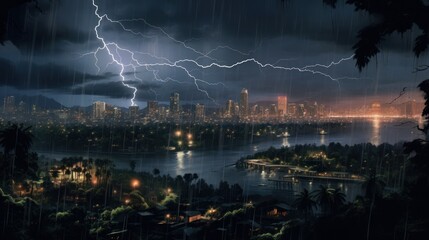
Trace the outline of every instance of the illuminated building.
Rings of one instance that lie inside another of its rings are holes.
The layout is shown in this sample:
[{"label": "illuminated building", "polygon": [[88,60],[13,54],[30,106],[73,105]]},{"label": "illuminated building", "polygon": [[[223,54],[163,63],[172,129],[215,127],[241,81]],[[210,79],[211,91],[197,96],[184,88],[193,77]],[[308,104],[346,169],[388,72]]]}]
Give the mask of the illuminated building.
[{"label": "illuminated building", "polygon": [[195,109],[195,121],[199,122],[203,122],[205,118],[205,106],[202,104],[196,104]]},{"label": "illuminated building", "polygon": [[175,114],[179,114],[180,110],[180,97],[179,93],[175,92],[170,95],[170,114],[177,115]]},{"label": "illuminated building", "polygon": [[240,103],[239,105],[240,117],[247,117],[248,115],[249,110],[248,101],[248,90],[244,88],[243,88],[240,94]]},{"label": "illuminated building", "polygon": [[92,116],[94,120],[96,120],[103,119],[106,111],[106,104],[105,102],[97,101],[93,103],[92,110]]},{"label": "illuminated building", "polygon": [[297,113],[297,107],[296,103],[289,103],[287,109],[288,113],[287,111],[288,115],[295,117]]},{"label": "illuminated building", "polygon": [[379,102],[375,102],[371,104],[370,113],[370,114],[375,115],[380,115],[381,113],[381,104]]},{"label": "illuminated building", "polygon": [[234,102],[232,100],[228,100],[226,103],[225,112],[225,117],[229,117],[233,116],[234,112]]},{"label": "illuminated building", "polygon": [[139,116],[139,107],[137,106],[130,106],[129,109],[129,115],[130,119],[137,119]]},{"label": "illuminated building", "polygon": [[13,96],[6,96],[4,99],[4,107],[3,109],[5,113],[13,113],[15,110],[15,97]]},{"label": "illuminated building", "polygon": [[115,120],[119,120],[121,117],[121,109],[117,108],[119,107],[114,107],[113,110],[113,116]]},{"label": "illuminated building", "polygon": [[277,111],[278,109],[279,116],[283,116],[287,115],[288,111],[287,113],[287,97],[285,96],[278,96],[277,103]]},{"label": "illuminated building", "polygon": [[268,112],[269,116],[277,116],[278,110],[276,104],[271,104],[268,109]]},{"label": "illuminated building", "polygon": [[148,110],[148,114],[150,117],[154,117],[158,115],[159,108],[158,106],[158,102],[156,101],[148,101],[147,106]]},{"label": "illuminated building", "polygon": [[18,112],[20,112],[22,114],[26,114],[27,112],[27,107],[25,102],[21,101],[20,101],[18,105]]}]

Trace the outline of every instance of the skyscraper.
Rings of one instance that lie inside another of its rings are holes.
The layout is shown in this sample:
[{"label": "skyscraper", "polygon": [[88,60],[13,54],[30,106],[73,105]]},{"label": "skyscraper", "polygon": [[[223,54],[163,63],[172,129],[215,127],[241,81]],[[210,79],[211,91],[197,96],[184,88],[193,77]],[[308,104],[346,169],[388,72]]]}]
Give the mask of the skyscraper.
[{"label": "skyscraper", "polygon": [[196,104],[195,109],[195,121],[199,122],[203,122],[205,118],[205,106],[202,104]]},{"label": "skyscraper", "polygon": [[297,104],[295,103],[288,103],[288,109],[287,107],[288,112],[287,112],[290,116],[295,117],[296,117],[297,113]]},{"label": "skyscraper", "polygon": [[3,111],[6,113],[13,113],[15,110],[15,97],[13,96],[6,96],[4,99],[4,106]]},{"label": "skyscraper", "polygon": [[234,102],[232,100],[228,100],[226,103],[225,110],[225,117],[229,117],[233,116],[234,110]]},{"label": "skyscraper", "polygon": [[170,113],[173,114],[178,114],[180,111],[180,98],[179,93],[175,92],[171,94],[170,99]]},{"label": "skyscraper", "polygon": [[287,114],[287,96],[278,96],[277,108],[279,116],[286,116]]},{"label": "skyscraper", "polygon": [[117,107],[114,107],[113,110],[113,116],[115,120],[119,120],[121,117],[121,109]]},{"label": "skyscraper", "polygon": [[240,94],[240,106],[239,104],[240,117],[247,117],[248,115],[249,110],[248,101],[248,90],[244,88],[243,88]]},{"label": "skyscraper", "polygon": [[268,109],[268,111],[269,115],[273,117],[278,115],[278,110],[276,104],[271,104]]},{"label": "skyscraper", "polygon": [[139,107],[137,106],[130,106],[129,109],[129,115],[130,119],[137,119],[139,115]]},{"label": "skyscraper", "polygon": [[94,101],[92,108],[93,112],[93,119],[96,120],[103,119],[105,114],[106,108],[106,104],[105,102],[97,101],[95,103]]},{"label": "skyscraper", "polygon": [[148,101],[147,105],[148,111],[149,112],[147,112],[150,117],[154,117],[158,115],[158,110],[159,112],[158,106],[158,102],[156,101]]}]

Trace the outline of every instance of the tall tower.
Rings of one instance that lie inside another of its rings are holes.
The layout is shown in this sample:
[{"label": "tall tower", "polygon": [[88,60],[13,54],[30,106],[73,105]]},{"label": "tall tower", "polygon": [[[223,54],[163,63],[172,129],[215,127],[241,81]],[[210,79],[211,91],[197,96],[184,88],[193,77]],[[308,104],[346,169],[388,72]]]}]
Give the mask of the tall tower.
[{"label": "tall tower", "polygon": [[233,116],[234,112],[234,102],[231,100],[227,100],[225,108],[225,115],[226,117],[230,117]]},{"label": "tall tower", "polygon": [[178,114],[180,111],[180,98],[179,93],[175,92],[170,95],[170,113],[173,114]]},{"label": "tall tower", "polygon": [[158,106],[158,102],[156,101],[148,101],[147,106],[148,110],[148,114],[150,117],[154,117],[158,115],[159,108]]},{"label": "tall tower", "polygon": [[92,110],[93,110],[92,115],[94,120],[96,120],[103,119],[105,114],[106,108],[106,104],[105,102],[97,101],[93,103]]},{"label": "tall tower", "polygon": [[139,116],[139,106],[130,106],[129,109],[129,115],[130,119],[137,119]]},{"label": "tall tower", "polygon": [[277,109],[280,117],[281,116],[286,116],[287,114],[287,96],[278,96],[277,103]]},{"label": "tall tower", "polygon": [[240,117],[247,117],[248,115],[249,110],[248,103],[248,90],[244,88],[243,88],[240,94],[240,106],[239,104]]},{"label": "tall tower", "polygon": [[202,104],[198,104],[200,103],[196,104],[195,109],[195,121],[198,122],[203,122],[205,118],[205,106]]},{"label": "tall tower", "polygon": [[15,110],[15,97],[13,96],[6,96],[4,99],[4,106],[3,111],[6,113],[13,113]]}]

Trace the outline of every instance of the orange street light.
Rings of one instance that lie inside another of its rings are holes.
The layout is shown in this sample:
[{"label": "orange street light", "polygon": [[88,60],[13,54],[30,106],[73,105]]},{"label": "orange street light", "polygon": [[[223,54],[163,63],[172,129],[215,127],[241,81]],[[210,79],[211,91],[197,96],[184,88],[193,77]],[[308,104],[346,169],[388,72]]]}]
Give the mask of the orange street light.
[{"label": "orange street light", "polygon": [[134,178],[131,182],[131,186],[134,188],[135,188],[139,187],[140,183],[139,180],[135,179]]}]

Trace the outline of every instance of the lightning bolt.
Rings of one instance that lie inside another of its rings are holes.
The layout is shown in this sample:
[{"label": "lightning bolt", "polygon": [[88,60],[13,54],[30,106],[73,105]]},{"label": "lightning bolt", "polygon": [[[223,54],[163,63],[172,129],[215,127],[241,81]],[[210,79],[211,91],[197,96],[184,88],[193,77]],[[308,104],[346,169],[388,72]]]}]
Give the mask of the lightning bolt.
[{"label": "lightning bolt", "polygon": [[[134,78],[142,82],[144,81],[136,75],[138,68],[144,68],[146,71],[151,72],[155,80],[161,82],[167,82],[171,81],[179,83],[185,83],[170,77],[162,78],[159,74],[159,70],[155,69],[157,67],[166,67],[175,68],[183,71],[188,78],[192,80],[197,90],[204,94],[215,103],[217,102],[210,96],[208,91],[200,86],[201,84],[209,86],[220,86],[227,87],[221,82],[209,82],[205,80],[197,78],[192,72],[196,70],[190,70],[186,65],[191,65],[200,70],[212,68],[231,69],[246,64],[254,64],[262,68],[267,68],[286,71],[295,71],[323,76],[335,82],[340,86],[340,80],[345,79],[360,79],[358,78],[344,77],[336,78],[326,73],[315,69],[320,68],[327,69],[352,59],[354,55],[334,61],[327,65],[321,64],[315,64],[302,67],[285,67],[276,64],[285,59],[281,59],[274,63],[264,63],[249,56],[256,51],[256,49],[248,52],[243,52],[228,46],[219,46],[204,53],[188,45],[186,41],[177,40],[162,28],[151,24],[142,18],[114,20],[109,17],[106,13],[102,14],[99,13],[99,7],[96,3],[96,0],[91,0],[95,9],[94,13],[98,20],[94,30],[97,40],[102,44],[94,51],[80,55],[82,56],[93,55],[95,59],[95,65],[99,73],[101,69],[99,63],[98,55],[101,51],[105,51],[110,58],[106,68],[110,65],[115,64],[121,68],[119,74],[122,85],[132,90],[133,95],[130,101],[132,106],[136,106],[135,101],[138,89],[134,86],[130,85],[124,74],[125,68],[132,68]],[[193,59],[180,59],[175,61],[146,52],[135,51],[125,48],[114,42],[108,42],[100,33],[100,29],[103,21],[118,25],[126,32],[142,38],[152,38],[155,36],[147,35],[126,27],[124,23],[131,22],[142,22],[149,27],[158,31],[168,39],[198,56]],[[220,61],[212,56],[213,53],[222,49],[231,51],[244,57],[249,57],[231,64],[224,64]],[[138,56],[147,56],[158,61],[154,63],[142,62]],[[207,59],[212,62],[208,64],[202,64],[198,61],[202,59]],[[123,58],[124,54],[131,59],[129,63],[124,63]],[[152,89],[149,90],[157,96],[156,92]]]}]

